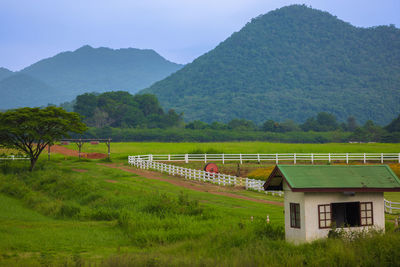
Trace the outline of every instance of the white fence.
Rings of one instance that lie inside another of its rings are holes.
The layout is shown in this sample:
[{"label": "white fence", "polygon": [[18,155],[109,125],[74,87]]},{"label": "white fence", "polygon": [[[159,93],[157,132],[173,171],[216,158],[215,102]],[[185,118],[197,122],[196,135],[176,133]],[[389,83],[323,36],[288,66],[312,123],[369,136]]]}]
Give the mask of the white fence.
[{"label": "white fence", "polygon": [[[210,160],[217,161],[217,157],[209,157],[211,154],[192,154],[172,155],[153,155],[149,155],[129,156],[128,159],[129,164],[142,169],[149,169],[170,174],[171,175],[178,175],[184,177],[187,179],[203,181],[225,186],[243,186],[248,190],[254,190],[268,194],[282,196],[284,191],[264,191],[263,185],[266,182],[259,180],[239,177],[217,173],[212,173],[200,170],[191,169],[159,162],[155,161],[182,161],[180,157],[184,156],[184,162],[195,161],[205,161]],[[392,202],[384,199],[384,204],[385,212],[392,214],[394,210],[400,210],[400,203],[396,202]],[[231,157],[234,155],[239,155],[240,161],[245,160],[249,160],[249,155],[255,155],[253,154],[212,154],[213,155],[222,156],[222,160],[225,155],[230,155],[230,160],[238,160]],[[381,153],[379,154],[368,154],[370,160],[377,159],[372,157],[372,155],[381,155],[380,158],[382,164],[384,160],[394,160],[387,155],[393,155]],[[350,158],[354,159],[356,154],[345,153],[347,163]],[[337,160],[339,154],[329,154],[329,160]],[[276,154],[276,159],[278,159],[280,155],[293,155],[296,159],[296,154]],[[366,154],[363,154],[364,163],[366,163]],[[272,155],[270,154],[255,154],[256,155]],[[304,155],[318,155],[316,154],[301,154]],[[326,154],[317,154],[321,156]],[[189,157],[195,155],[195,157]],[[202,159],[201,156],[205,156]]]},{"label": "white fence", "polygon": [[157,161],[183,161],[187,163],[193,161],[209,162],[210,161],[219,161],[223,163],[230,161],[238,161],[243,164],[243,161],[270,162],[277,164],[286,162],[287,163],[308,162],[313,163],[318,161],[333,162],[344,162],[348,163],[351,161],[360,161],[364,163],[371,162],[378,162],[382,163],[387,162],[396,162],[400,163],[400,153],[276,153],[272,154],[175,154],[153,155],[154,154],[136,156],[144,160]]},{"label": "white fence", "polygon": [[[264,192],[263,184],[265,183],[264,181],[240,177],[219,173],[212,173],[200,170],[198,170],[167,164],[143,159],[141,156],[128,156],[128,162],[129,164],[142,169],[149,169],[154,170],[172,175],[178,175],[183,177],[187,179],[195,180],[212,183],[225,186],[243,186],[247,189]],[[266,194],[278,195],[280,196],[284,195],[282,191],[265,191]]]},{"label": "white fence", "polygon": [[13,155],[5,157],[0,157],[0,161],[3,160],[30,160],[30,158],[28,157],[17,157]]},{"label": "white fence", "polygon": [[392,214],[393,212],[393,210],[398,210],[399,213],[400,211],[400,203],[398,202],[392,202],[385,199],[384,202],[385,213],[386,212]]}]

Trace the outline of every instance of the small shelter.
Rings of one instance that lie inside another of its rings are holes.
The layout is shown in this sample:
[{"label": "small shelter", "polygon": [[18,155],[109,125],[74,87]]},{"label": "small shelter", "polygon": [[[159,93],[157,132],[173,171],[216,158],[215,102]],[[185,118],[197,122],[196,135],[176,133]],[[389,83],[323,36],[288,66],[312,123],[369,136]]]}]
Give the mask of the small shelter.
[{"label": "small shelter", "polygon": [[284,190],[285,237],[288,242],[301,243],[310,241],[327,236],[332,227],[356,230],[372,228],[385,229],[384,206],[384,198],[383,193],[387,191],[394,192],[400,192],[400,180],[387,165],[365,165],[361,166],[325,165],[277,165],[274,169],[264,185],[264,190]]}]

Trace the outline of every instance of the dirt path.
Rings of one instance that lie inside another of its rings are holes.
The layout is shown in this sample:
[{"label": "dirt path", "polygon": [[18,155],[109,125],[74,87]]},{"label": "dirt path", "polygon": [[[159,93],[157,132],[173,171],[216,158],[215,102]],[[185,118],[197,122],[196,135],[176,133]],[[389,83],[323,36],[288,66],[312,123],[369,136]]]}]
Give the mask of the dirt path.
[{"label": "dirt path", "polygon": [[208,183],[204,183],[197,181],[180,179],[176,177],[172,176],[168,176],[163,174],[161,178],[161,174],[155,172],[123,166],[119,164],[115,164],[97,163],[100,165],[111,168],[123,170],[149,179],[153,179],[167,182],[171,184],[198,191],[203,192],[207,192],[211,194],[218,195],[226,196],[234,198],[247,200],[255,202],[283,206],[282,202],[263,200],[234,194],[227,191],[242,191],[245,189],[238,187],[230,187],[228,188]]},{"label": "dirt path", "polygon": [[[58,145],[54,145],[50,147],[50,152],[53,153],[57,153],[62,154],[67,156],[71,156],[78,157],[79,155],[78,151],[71,149]],[[81,153],[81,157],[83,158],[94,159],[99,159],[106,158],[107,156],[107,154],[99,153]]]}]

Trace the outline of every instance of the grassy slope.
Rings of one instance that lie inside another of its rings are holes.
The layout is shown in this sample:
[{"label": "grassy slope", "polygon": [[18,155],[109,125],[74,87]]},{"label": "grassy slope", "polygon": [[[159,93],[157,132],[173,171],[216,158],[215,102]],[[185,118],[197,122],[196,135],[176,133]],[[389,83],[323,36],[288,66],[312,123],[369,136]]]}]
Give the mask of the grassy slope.
[{"label": "grassy slope", "polygon": [[[86,259],[104,258],[119,251],[125,253],[136,251],[147,254],[160,249],[173,249],[181,243],[187,244],[194,240],[201,241],[207,233],[215,231],[224,233],[229,232],[231,228],[237,228],[240,223],[246,225],[250,223],[250,216],[263,221],[268,213],[272,222],[282,226],[283,222],[282,207],[269,205],[189,190],[156,180],[151,180],[118,170],[111,169],[88,162],[65,161],[45,167],[34,174],[1,175],[0,186],[0,226],[0,262],[9,263],[27,256],[32,262],[51,261],[60,258],[68,263],[77,255]],[[200,213],[192,216],[180,211],[187,206],[177,204],[176,200],[179,195],[186,197],[189,203],[199,202]],[[80,207],[80,213],[68,213],[68,207]],[[250,196],[254,195],[258,198],[269,199],[255,192],[247,192]],[[86,170],[86,172],[75,172],[70,169]],[[24,193],[24,186],[32,190]],[[8,197],[4,194],[11,195],[22,200]],[[170,205],[163,205],[163,202],[174,202]],[[116,215],[112,209],[122,212]],[[106,182],[111,179],[116,182]],[[55,204],[48,206],[50,202]]]},{"label": "grassy slope", "polygon": [[[55,155],[51,164],[41,163],[34,174],[22,172],[14,175],[10,172],[18,168],[2,168],[10,173],[0,175],[0,222],[0,265],[45,263],[52,262],[75,264],[82,262],[100,262],[107,265],[149,265],[182,264],[257,265],[264,264],[267,256],[271,265],[297,265],[307,263],[312,265],[331,264],[351,265],[363,263],[388,265],[400,259],[394,244],[400,243],[400,235],[391,233],[384,237],[377,237],[348,244],[333,240],[294,247],[267,235],[277,233],[266,228],[265,217],[269,213],[273,225],[283,225],[282,207],[274,206],[184,189],[156,180],[150,180],[121,171],[95,165],[96,161],[80,162]],[[120,156],[134,148],[143,150],[139,144],[115,144]],[[145,146],[163,149],[167,146],[177,151],[183,148],[173,144],[146,143]],[[239,193],[256,198],[271,199],[263,194],[248,191]],[[396,150],[399,145],[394,145],[386,150]],[[255,143],[245,143],[253,150]],[[391,194],[393,200],[398,199],[398,194]],[[73,169],[87,170],[83,172],[70,171]],[[394,216],[387,216],[388,221],[393,220]],[[198,144],[186,144],[199,148]],[[249,219],[254,216],[254,223]],[[183,201],[178,200],[183,195]],[[242,150],[241,143],[237,143]]]}]

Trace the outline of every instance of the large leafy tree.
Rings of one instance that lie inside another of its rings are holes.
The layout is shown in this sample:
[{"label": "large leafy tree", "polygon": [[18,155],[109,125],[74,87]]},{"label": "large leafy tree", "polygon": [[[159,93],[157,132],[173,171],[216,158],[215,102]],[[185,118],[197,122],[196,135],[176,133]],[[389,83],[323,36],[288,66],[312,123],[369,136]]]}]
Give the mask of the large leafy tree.
[{"label": "large leafy tree", "polygon": [[31,163],[30,171],[32,171],[41,153],[47,145],[51,145],[56,141],[68,136],[69,132],[81,133],[87,129],[86,125],[82,123],[79,114],[72,112],[68,112],[61,108],[51,106],[44,108],[32,108],[26,107],[7,111],[0,114],[0,142],[1,146],[18,149],[22,150],[29,155]]}]

